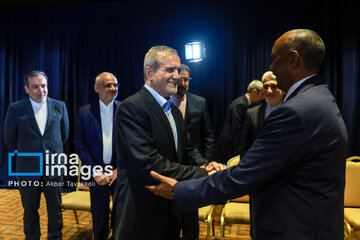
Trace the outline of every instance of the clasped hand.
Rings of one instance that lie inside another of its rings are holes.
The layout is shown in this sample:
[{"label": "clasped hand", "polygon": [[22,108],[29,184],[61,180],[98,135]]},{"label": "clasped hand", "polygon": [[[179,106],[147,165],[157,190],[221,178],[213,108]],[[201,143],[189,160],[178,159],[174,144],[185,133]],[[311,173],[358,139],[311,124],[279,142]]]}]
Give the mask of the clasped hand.
[{"label": "clasped hand", "polygon": [[[145,186],[145,188],[157,195],[167,199],[174,199],[173,190],[173,189],[175,185],[178,181],[175,179],[168,177],[162,175],[155,172],[156,171],[151,171],[150,173],[153,178],[161,182],[160,183],[160,184],[152,186]],[[222,171],[222,170],[226,169],[226,166],[222,164],[215,162],[211,162],[206,166],[201,166],[201,168],[205,169],[208,173],[210,175],[218,171]]]}]

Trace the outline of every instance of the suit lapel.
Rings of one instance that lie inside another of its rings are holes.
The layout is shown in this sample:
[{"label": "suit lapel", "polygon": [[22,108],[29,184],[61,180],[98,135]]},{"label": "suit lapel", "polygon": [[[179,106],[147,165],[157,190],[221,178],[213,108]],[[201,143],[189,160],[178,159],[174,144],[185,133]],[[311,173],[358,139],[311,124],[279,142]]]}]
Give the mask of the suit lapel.
[{"label": "suit lapel", "polygon": [[188,93],[187,92],[186,99],[187,97],[186,102],[185,117],[184,119],[186,123],[186,126],[188,126],[188,124],[191,120],[191,118],[187,117],[191,115],[191,112],[193,108],[194,101],[191,100],[191,95]]},{"label": "suit lapel", "polygon": [[322,83],[321,77],[317,74],[313,76],[306,80],[295,89],[287,99],[286,101],[287,101],[291,98],[297,95],[297,93],[302,92],[314,86],[318,85]]},{"label": "suit lapel", "polygon": [[27,100],[25,102],[25,110],[26,114],[30,120],[31,122],[31,124],[35,130],[40,136],[41,134],[41,133],[35,118],[34,110],[33,109],[29,98],[27,98]]},{"label": "suit lapel", "polygon": [[259,132],[262,127],[264,123],[265,117],[266,102],[264,100],[263,102],[259,108],[259,112],[257,122],[258,120],[257,127],[258,125],[258,130]]},{"label": "suit lapel", "polygon": [[[171,126],[167,117],[164,111],[161,106],[160,106],[156,100],[151,94],[144,86],[141,91],[148,105],[149,104],[150,105],[149,108],[150,109],[156,113],[154,114],[158,119],[159,117],[159,121],[166,130],[166,131],[168,134],[169,139],[175,150],[175,144],[174,137],[173,135]],[[176,122],[176,126],[178,127],[177,124]]]},{"label": "suit lapel", "polygon": [[119,102],[115,100],[114,99],[113,110],[113,126],[112,141],[113,145],[115,144],[116,134],[115,136],[116,132],[116,111],[119,104]]},{"label": "suit lapel", "polygon": [[97,98],[97,101],[92,102],[90,108],[90,110],[94,118],[94,122],[95,130],[96,134],[100,140],[101,144],[102,142],[102,129],[101,124],[100,107],[99,101]]},{"label": "suit lapel", "polygon": [[48,114],[46,123],[45,127],[44,134],[45,135],[50,125],[53,118],[54,112],[54,107],[52,99],[48,98],[47,99],[47,114]]}]

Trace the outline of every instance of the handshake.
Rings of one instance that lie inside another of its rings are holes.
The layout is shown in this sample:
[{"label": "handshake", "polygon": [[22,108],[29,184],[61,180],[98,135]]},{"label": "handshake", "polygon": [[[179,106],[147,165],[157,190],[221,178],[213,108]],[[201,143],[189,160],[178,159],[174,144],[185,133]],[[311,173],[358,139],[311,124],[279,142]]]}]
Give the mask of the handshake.
[{"label": "handshake", "polygon": [[[153,171],[149,172],[153,178],[161,182],[159,184],[155,186],[146,186],[145,188],[152,192],[156,195],[163,197],[167,199],[174,199],[173,190],[173,189],[175,185],[178,181],[175,179],[161,175]],[[226,166],[220,163],[215,162],[211,162],[207,165],[200,166],[207,171],[208,175],[210,175],[216,172],[226,169]]]}]

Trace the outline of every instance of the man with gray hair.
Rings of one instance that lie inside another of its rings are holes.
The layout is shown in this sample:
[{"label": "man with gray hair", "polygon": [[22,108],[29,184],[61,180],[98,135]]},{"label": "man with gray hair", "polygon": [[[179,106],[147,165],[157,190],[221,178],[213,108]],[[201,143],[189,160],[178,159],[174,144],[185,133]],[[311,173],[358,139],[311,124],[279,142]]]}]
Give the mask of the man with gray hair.
[{"label": "man with gray hair", "polygon": [[[110,196],[115,188],[117,176],[116,158],[115,143],[116,145],[115,130],[115,116],[116,110],[120,103],[119,101],[115,100],[118,94],[118,84],[117,79],[114,74],[107,72],[102,72],[95,78],[94,91],[99,95],[94,101],[79,108],[74,137],[74,142],[75,150],[81,160],[83,165],[92,167],[90,172],[95,172],[92,177],[90,187],[91,208],[93,231],[93,240],[107,240],[109,235],[109,214],[111,213],[109,208]],[[112,166],[112,174],[108,175],[103,171],[95,171],[100,165],[103,170],[108,166]]]},{"label": "man with gray hair", "polygon": [[241,135],[244,123],[246,116],[246,112],[250,105],[255,105],[260,101],[264,99],[263,87],[263,83],[258,80],[254,80],[249,83],[247,90],[247,93],[237,98],[231,102],[228,108],[224,124],[216,145],[215,158],[216,161],[221,162],[225,164],[231,158],[239,154],[239,147],[241,143]]},{"label": "man with gray hair", "polygon": [[260,102],[261,103],[253,107],[250,107],[247,111],[246,117],[243,128],[239,148],[240,155],[244,156],[255,140],[258,134],[263,126],[265,120],[270,114],[274,110],[282,103],[283,99],[284,92],[278,88],[277,83],[276,77],[272,71],[268,71],[263,74],[262,79],[263,86],[265,93],[265,100]]},{"label": "man with gray hair", "polygon": [[169,97],[176,93],[179,80],[180,59],[175,49],[165,46],[156,46],[149,49],[144,59],[144,70],[145,84],[141,90],[123,101],[117,112],[117,148],[118,182],[115,197],[113,214],[115,219],[114,234],[115,239],[138,240],[152,239],[160,240],[179,239],[181,222],[180,211],[173,200],[167,200],[154,195],[145,189],[145,185],[152,185],[157,183],[150,175],[150,171],[158,171],[164,175],[185,180],[207,176],[212,170],[220,170],[224,167],[213,162],[210,163],[200,155],[198,151],[193,147],[188,136],[182,115],[179,109],[171,104],[173,100]]}]

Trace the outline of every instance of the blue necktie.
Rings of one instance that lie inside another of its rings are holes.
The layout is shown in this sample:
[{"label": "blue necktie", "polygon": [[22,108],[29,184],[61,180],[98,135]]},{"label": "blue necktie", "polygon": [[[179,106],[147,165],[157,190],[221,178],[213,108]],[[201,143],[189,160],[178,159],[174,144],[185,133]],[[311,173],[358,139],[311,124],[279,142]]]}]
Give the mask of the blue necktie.
[{"label": "blue necktie", "polygon": [[173,104],[173,100],[170,98],[163,106],[163,108],[167,115],[171,110],[171,105]]},{"label": "blue necktie", "polygon": [[171,105],[173,104],[173,100],[170,98],[163,106],[163,108],[166,114],[172,130],[175,144],[175,148],[177,152],[178,147],[178,143],[177,134],[176,124],[172,114],[171,113]]}]

